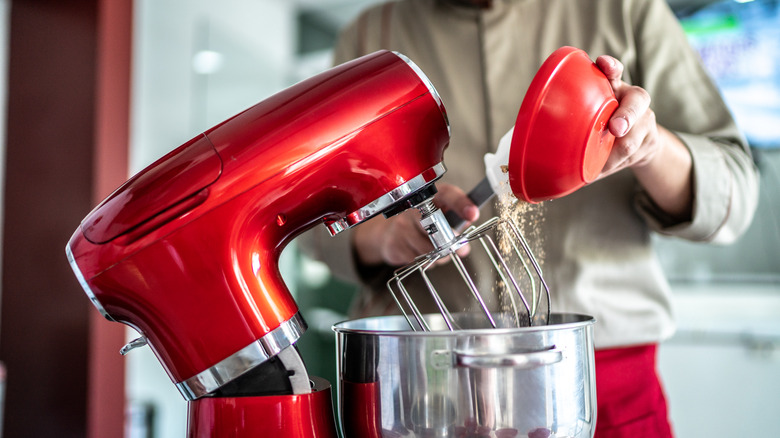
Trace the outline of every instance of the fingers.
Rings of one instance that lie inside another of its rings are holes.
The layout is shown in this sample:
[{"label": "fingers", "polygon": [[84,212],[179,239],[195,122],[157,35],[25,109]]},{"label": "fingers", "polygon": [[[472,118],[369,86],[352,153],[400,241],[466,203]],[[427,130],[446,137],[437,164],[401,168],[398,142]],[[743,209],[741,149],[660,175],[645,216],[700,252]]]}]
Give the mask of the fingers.
[{"label": "fingers", "polygon": [[418,256],[429,252],[433,249],[433,245],[425,232],[420,225],[419,220],[419,212],[415,210],[408,210],[396,216],[386,219],[389,225],[381,236],[376,236],[377,241],[383,241],[382,248],[382,257],[386,263],[395,266],[405,265],[412,262]]},{"label": "fingers", "polygon": [[610,56],[602,55],[597,58],[596,64],[608,79],[619,102],[619,106],[611,118],[609,125],[610,132],[617,137],[623,137],[631,130],[637,121],[646,113],[649,108],[651,100],[649,95],[643,88],[626,84],[621,80],[624,69],[622,63]]},{"label": "fingers", "polygon": [[613,114],[610,120],[609,125],[610,132],[616,137],[620,138],[626,135],[632,129],[639,119],[647,113],[650,106],[650,96],[644,89],[636,86],[629,86],[625,84],[621,86],[619,96],[616,89],[616,95],[618,98],[619,106]]},{"label": "fingers", "polygon": [[[419,256],[431,252],[434,248],[432,242],[420,224],[420,212],[416,209],[411,209],[389,218],[375,218],[357,228],[353,234],[353,243],[362,262],[368,264],[385,263],[394,266],[402,266],[411,263]],[[478,209],[464,191],[453,185],[440,182],[438,192],[434,200],[435,205],[445,211],[453,210],[469,222],[475,221],[479,215]],[[458,255],[463,256],[468,255],[470,248],[467,244],[457,250]]]},{"label": "fingers", "polygon": [[462,189],[451,184],[443,183],[438,184],[438,192],[434,201],[435,205],[445,212],[454,211],[462,218],[469,223],[476,221],[479,216],[479,209]]},{"label": "fingers", "polygon": [[636,122],[647,110],[650,106],[650,95],[642,88],[629,85],[625,83],[621,80],[624,68],[622,63],[616,59],[610,56],[603,55],[596,58],[596,65],[608,79],[617,98],[620,105],[613,115],[609,122],[609,131],[616,137],[622,137],[628,133],[633,127]]},{"label": "fingers", "polygon": [[624,98],[625,104],[621,100],[621,104],[616,113],[610,121],[610,130],[616,137],[612,150],[603,171],[603,176],[614,173],[624,168],[637,166],[647,162],[653,158],[659,146],[658,137],[658,129],[654,112],[649,107],[649,98],[646,98],[646,91],[632,86],[627,98]]},{"label": "fingers", "polygon": [[642,88],[624,83],[621,78],[625,67],[614,58],[609,56],[599,56],[596,61],[597,66],[609,80],[619,104],[609,121],[608,129],[616,138],[612,151],[602,171],[601,177],[614,173],[624,168],[643,163],[652,157],[656,148],[658,134],[654,113],[650,108],[651,99],[647,91]]},{"label": "fingers", "polygon": [[622,81],[621,80],[624,69],[623,64],[611,56],[603,55],[597,58],[596,63],[597,67],[601,70],[610,82],[614,90],[619,87]]},{"label": "fingers", "polygon": [[[420,218],[418,212],[410,210],[388,220],[396,221],[386,235],[385,251],[384,260],[389,264],[395,266],[406,265],[413,262],[418,256],[427,254],[434,250],[433,244],[418,222]],[[467,256],[470,252],[470,245],[466,244],[457,249],[456,253],[461,257]],[[443,264],[449,261],[449,257],[443,257],[437,261],[437,264]]]},{"label": "fingers", "polygon": [[602,173],[602,177],[616,172],[624,168],[639,165],[651,159],[657,151],[657,143],[658,135],[654,112],[649,109],[638,121],[634,123],[629,131],[621,137],[617,137]]}]

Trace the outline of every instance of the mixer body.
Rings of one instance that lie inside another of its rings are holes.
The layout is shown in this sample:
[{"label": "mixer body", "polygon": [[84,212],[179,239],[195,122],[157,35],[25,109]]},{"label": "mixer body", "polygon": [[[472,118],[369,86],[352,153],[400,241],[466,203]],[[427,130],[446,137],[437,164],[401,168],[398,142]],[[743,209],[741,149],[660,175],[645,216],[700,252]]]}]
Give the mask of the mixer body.
[{"label": "mixer body", "polygon": [[334,235],[375,215],[409,207],[415,196],[431,196],[434,182],[444,173],[442,158],[450,137],[445,111],[435,91],[418,69],[401,55],[383,51],[346,63],[290,87],[190,140],[130,179],[86,216],[66,247],[69,261],[91,301],[107,319],[127,324],[137,330],[152,349],[186,400],[196,400],[211,394],[291,347],[307,328],[279,270],[278,258],[291,239],[315,225],[323,222]]}]

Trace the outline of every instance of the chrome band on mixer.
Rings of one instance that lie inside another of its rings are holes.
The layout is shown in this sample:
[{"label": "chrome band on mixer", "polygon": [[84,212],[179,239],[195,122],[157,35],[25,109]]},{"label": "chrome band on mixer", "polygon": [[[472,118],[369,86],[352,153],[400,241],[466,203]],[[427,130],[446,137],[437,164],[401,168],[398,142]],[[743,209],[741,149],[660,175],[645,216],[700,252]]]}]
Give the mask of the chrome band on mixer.
[{"label": "chrome band on mixer", "polygon": [[339,220],[330,222],[326,220],[325,224],[331,236],[333,236],[374,216],[383,212],[400,201],[419,191],[441,177],[446,171],[445,167],[443,163],[439,163],[420,174],[356,211]]},{"label": "chrome band on mixer", "polygon": [[66,253],[67,259],[79,283],[92,303],[103,317],[110,321],[115,321],[113,317],[111,317],[97,298],[84,277],[83,274],[74,257],[72,251],[70,244],[66,245]]},{"label": "chrome band on mixer", "polygon": [[184,381],[176,383],[176,387],[186,400],[194,400],[216,390],[228,382],[238,377],[245,372],[261,364],[296,342],[305,331],[307,326],[300,313],[296,313],[292,318],[284,322],[278,327],[259,339],[238,351],[206,370]]}]

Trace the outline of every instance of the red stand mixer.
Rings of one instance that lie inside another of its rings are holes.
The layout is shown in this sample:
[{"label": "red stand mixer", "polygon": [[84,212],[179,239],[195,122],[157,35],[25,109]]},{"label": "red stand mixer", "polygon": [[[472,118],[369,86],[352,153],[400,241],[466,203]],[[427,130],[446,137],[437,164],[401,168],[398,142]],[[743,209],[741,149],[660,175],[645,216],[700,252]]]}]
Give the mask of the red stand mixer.
[{"label": "red stand mixer", "polygon": [[333,235],[379,214],[391,215],[429,200],[436,191],[432,183],[446,171],[441,160],[449,139],[449,127],[443,105],[428,80],[410,60],[385,50],[347,63],[290,87],[192,139],[131,178],[86,217],[67,245],[67,256],[87,295],[105,318],[127,324],[142,335],[123,350],[148,344],[189,404],[189,436],[234,436],[336,437],[329,383],[309,376],[294,345],[307,327],[280,273],[278,260],[284,247],[300,233],[323,221]]},{"label": "red stand mixer", "polygon": [[[443,213],[433,205],[434,182],[444,174],[443,153],[449,142],[449,126],[442,101],[426,77],[410,60],[394,52],[381,51],[341,65],[292,86],[195,137],[131,178],[87,215],[66,246],[67,257],[86,294],[105,318],[132,326],[142,336],[124,347],[121,353],[148,344],[188,403],[188,436],[331,438],[337,437],[329,382],[309,375],[294,344],[307,328],[279,271],[279,258],[286,245],[302,232],[322,222],[333,235],[382,213],[387,217],[414,207],[422,212],[421,223],[438,249],[455,241],[454,233]],[[523,165],[534,162],[540,132],[558,132],[558,120],[544,121],[544,104],[557,95],[546,89],[551,82],[538,81],[527,110],[522,109],[511,140],[510,166],[518,170],[508,176],[516,195],[533,202],[566,194],[595,178],[612,145],[603,128],[617,102],[598,98],[582,128],[568,130],[585,133],[573,141],[588,146],[590,153],[573,156],[566,181],[546,192],[529,183],[541,180]],[[584,53],[567,47],[551,67],[579,56],[582,69],[574,71],[573,94],[583,74],[600,75]],[[378,436],[371,413],[347,426],[360,436]],[[547,76],[560,76],[559,69],[548,67]],[[375,396],[364,394],[369,412]],[[565,123],[572,126],[572,115],[564,113]],[[572,140],[560,137],[556,141],[568,145]],[[561,159],[556,150],[546,158]]]}]

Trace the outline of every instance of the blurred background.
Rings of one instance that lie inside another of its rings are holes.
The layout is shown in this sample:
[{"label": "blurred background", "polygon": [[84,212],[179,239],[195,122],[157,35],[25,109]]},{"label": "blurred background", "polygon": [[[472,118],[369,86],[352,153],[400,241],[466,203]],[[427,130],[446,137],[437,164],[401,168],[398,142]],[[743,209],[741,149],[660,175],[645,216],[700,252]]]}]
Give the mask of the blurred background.
[{"label": "blurred background", "polygon": [[[65,261],[64,245],[88,210],[128,177],[194,135],[282,89],[331,66],[331,48],[340,29],[374,0],[158,0],[88,1],[0,0],[0,129],[3,154],[0,178],[3,182],[2,287],[0,294],[0,398],[4,436],[104,436],[119,425],[127,438],[184,437],[186,429],[186,404],[148,348],[138,349],[122,359],[117,350],[137,333],[101,319],[82,292]],[[749,138],[762,177],[761,198],[756,218],[747,234],[736,245],[717,247],[656,238],[660,257],[674,288],[679,324],[677,335],[660,347],[660,364],[668,395],[674,429],[679,437],[771,435],[780,429],[780,169],[780,4],[775,0],[668,0]],[[355,288],[332,277],[325,266],[300,255],[294,243],[284,250],[282,271],[310,327],[298,344],[311,374],[327,378],[335,388],[335,341],[330,325],[343,319]]]}]

